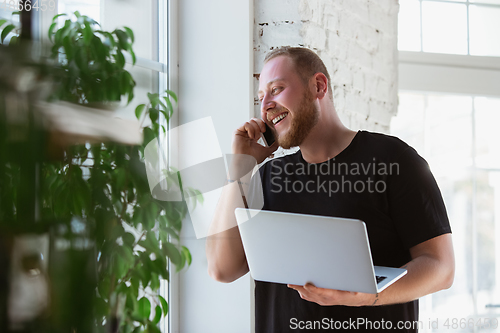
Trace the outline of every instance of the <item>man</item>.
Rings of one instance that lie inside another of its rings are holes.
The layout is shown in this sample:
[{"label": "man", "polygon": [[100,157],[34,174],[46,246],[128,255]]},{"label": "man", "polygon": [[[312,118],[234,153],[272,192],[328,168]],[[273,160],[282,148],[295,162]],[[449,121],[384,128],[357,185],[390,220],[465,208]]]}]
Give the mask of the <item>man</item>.
[{"label": "man", "polygon": [[[267,56],[259,80],[259,95],[262,119],[251,119],[234,132],[232,151],[238,156],[252,156],[259,164],[280,145],[284,148],[300,146],[297,153],[272,160],[260,168],[265,209],[270,210],[361,219],[366,222],[374,265],[399,267],[404,266],[409,273],[378,295],[318,288],[312,285],[296,286],[256,281],[256,332],[294,332],[339,328],[366,331],[392,328],[399,331],[416,332],[418,328],[418,298],[451,286],[454,275],[454,259],[450,228],[441,195],[427,164],[413,149],[397,138],[375,133],[349,130],[342,124],[335,110],[329,74],[320,58],[313,52],[305,48],[284,47],[273,51]],[[249,272],[233,210],[242,204],[239,187],[248,181],[234,182],[230,184],[224,188],[211,228],[212,233],[223,230],[207,238],[206,249],[210,276],[221,282],[231,282]],[[265,121],[275,133],[279,142],[267,148],[256,143],[265,128]],[[236,160],[233,164],[233,172],[245,175],[244,162]],[[291,189],[292,184],[313,185],[304,190],[304,186]],[[321,321],[322,327],[311,326]],[[317,171],[329,169],[328,173]]]}]

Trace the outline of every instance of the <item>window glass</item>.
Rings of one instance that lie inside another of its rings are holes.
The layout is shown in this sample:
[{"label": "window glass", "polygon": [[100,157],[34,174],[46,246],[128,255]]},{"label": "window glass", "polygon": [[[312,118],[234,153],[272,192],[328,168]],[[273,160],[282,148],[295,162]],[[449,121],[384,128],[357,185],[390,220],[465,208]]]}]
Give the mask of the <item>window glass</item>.
[{"label": "window glass", "polygon": [[401,0],[398,19],[398,50],[415,51],[421,51],[420,11],[420,2],[417,0]]},{"label": "window glass", "polygon": [[428,157],[434,161],[433,170],[438,171],[442,174],[448,174],[456,171],[460,167],[468,167],[472,165],[472,143],[471,145],[472,130],[471,126],[472,120],[472,98],[467,96],[441,95],[429,95],[427,98],[427,108],[426,112],[429,148],[429,153]]},{"label": "window glass", "polygon": [[481,6],[471,5],[469,8],[469,19],[470,41],[470,55],[491,56],[500,56],[500,7]]},{"label": "window glass", "polygon": [[[500,122],[500,99],[495,98],[419,93],[400,92],[398,114],[391,122],[391,133],[410,144],[423,142],[424,149],[417,150],[428,162],[441,191],[445,203],[453,234],[455,261],[455,279],[452,288],[423,297],[420,302],[420,321],[427,323],[424,332],[449,332],[444,323],[449,319],[449,329],[453,326],[452,318],[472,319],[477,324],[480,319],[482,326],[488,325],[491,329],[482,329],[481,332],[496,332],[498,327],[498,314],[495,309],[486,305],[500,304],[500,248],[497,244],[500,237],[500,149],[496,147],[500,139],[500,133],[497,126]],[[472,332],[474,327],[466,327],[462,324],[462,330],[457,327],[456,332]],[[436,319],[439,323],[439,329],[433,329]],[[492,322],[485,323],[482,319],[488,317]],[[475,149],[471,148],[474,141]]]},{"label": "window glass", "polygon": [[481,97],[475,98],[475,121],[476,143],[476,166],[483,168],[496,168],[500,169],[500,145],[498,144],[500,141],[500,133],[499,129],[500,119],[500,99]]},{"label": "window glass", "polygon": [[468,54],[467,45],[467,6],[459,4],[424,1],[422,3],[422,18],[423,52],[463,54]]},{"label": "window glass", "polygon": [[424,154],[424,133],[423,129],[425,124],[425,97],[421,94],[404,93],[399,95],[399,107],[398,116],[393,118],[391,124],[391,131],[394,133],[405,133],[405,141],[411,146],[416,149],[419,154]]},{"label": "window glass", "polygon": [[85,15],[93,19],[98,22],[101,22],[100,4],[100,0],[58,0],[58,13],[63,13],[70,14],[76,11],[79,11],[81,15]]}]

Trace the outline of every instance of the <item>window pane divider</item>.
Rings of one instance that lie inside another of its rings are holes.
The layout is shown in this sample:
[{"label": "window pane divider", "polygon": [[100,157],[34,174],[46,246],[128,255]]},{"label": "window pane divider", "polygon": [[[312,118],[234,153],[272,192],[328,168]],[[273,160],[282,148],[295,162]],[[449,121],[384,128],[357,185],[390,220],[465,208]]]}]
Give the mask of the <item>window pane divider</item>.
[{"label": "window pane divider", "polygon": [[483,69],[499,71],[500,69],[500,57],[464,55],[450,54],[406,51],[399,51],[399,63],[405,63],[422,64],[443,66],[452,67],[466,68]]},{"label": "window pane divider", "polygon": [[500,4],[484,3],[479,2],[463,1],[456,1],[438,0],[419,0],[422,2],[426,1],[427,2],[435,2],[452,4],[471,5],[487,7],[494,7],[499,8],[500,6]]}]

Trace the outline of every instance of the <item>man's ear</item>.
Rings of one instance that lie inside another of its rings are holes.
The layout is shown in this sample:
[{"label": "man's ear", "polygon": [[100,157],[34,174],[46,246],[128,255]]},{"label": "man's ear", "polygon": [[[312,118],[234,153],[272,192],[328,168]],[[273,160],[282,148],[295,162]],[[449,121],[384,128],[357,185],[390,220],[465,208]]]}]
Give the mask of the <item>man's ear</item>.
[{"label": "man's ear", "polygon": [[328,92],[328,80],[326,76],[323,73],[319,72],[320,73],[316,73],[313,77],[314,87],[314,91],[315,97],[316,97],[320,99],[324,98],[326,96]]}]

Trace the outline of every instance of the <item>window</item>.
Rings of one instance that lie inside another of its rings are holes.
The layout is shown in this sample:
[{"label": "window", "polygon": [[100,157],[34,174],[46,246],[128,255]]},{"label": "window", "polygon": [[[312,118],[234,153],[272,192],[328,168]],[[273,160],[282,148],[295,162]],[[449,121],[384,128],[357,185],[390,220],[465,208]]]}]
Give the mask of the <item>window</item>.
[{"label": "window", "polygon": [[456,265],[455,281],[452,288],[422,298],[420,302],[420,319],[423,324],[422,332],[496,332],[500,326],[500,313],[496,307],[500,304],[500,232],[500,151],[496,144],[500,139],[497,127],[500,119],[500,92],[498,84],[500,77],[500,0],[461,1],[429,0],[400,0],[398,45],[399,49],[399,103],[398,114],[391,122],[391,132],[412,146],[427,160],[441,190],[452,228]]},{"label": "window", "polygon": [[461,0],[455,1],[433,0],[400,0],[399,27],[399,33],[398,44],[399,50],[483,56],[500,56],[500,0],[487,0],[471,1]]},{"label": "window", "polygon": [[[500,133],[497,129],[500,119],[500,98],[429,93],[399,92],[400,102],[398,114],[391,124],[391,133],[399,137],[414,147],[428,162],[441,190],[447,209],[452,228],[456,263],[455,281],[451,289],[421,298],[421,319],[425,324],[425,332],[449,332],[453,326],[453,318],[458,318],[458,323],[453,332],[471,332],[476,331],[493,332],[500,327],[498,312],[493,306],[500,303],[500,245],[496,242],[500,237],[500,149],[497,144],[500,140]],[[432,329],[428,323],[439,319],[440,329]],[[484,318],[490,318],[490,328],[485,330]],[[448,318],[450,327],[443,326]],[[462,318],[466,324],[459,325]]]}]

